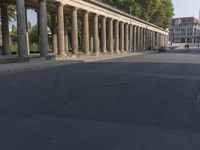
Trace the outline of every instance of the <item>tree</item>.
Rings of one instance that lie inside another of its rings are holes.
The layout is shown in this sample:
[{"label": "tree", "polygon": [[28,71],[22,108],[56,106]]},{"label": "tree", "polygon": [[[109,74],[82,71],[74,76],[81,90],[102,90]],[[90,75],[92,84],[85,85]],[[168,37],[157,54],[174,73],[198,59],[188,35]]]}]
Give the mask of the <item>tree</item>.
[{"label": "tree", "polygon": [[8,11],[9,21],[12,21],[10,22],[15,21],[16,21],[16,7],[12,6],[14,5],[9,5],[8,7]]},{"label": "tree", "polygon": [[148,21],[157,25],[161,27],[166,28],[171,24],[171,20],[174,14],[173,15],[174,10],[172,0],[103,0],[103,2],[105,2],[120,9],[137,17],[146,21]]},{"label": "tree", "polygon": [[171,23],[171,19],[174,14],[173,11],[174,13],[174,8],[171,0],[161,0],[160,6],[159,7],[156,11],[153,17],[152,18],[151,22],[156,24],[157,25],[162,27],[165,28],[169,27],[169,26]]},{"label": "tree", "polygon": [[32,29],[32,25],[30,21],[28,21],[27,25],[28,29],[28,31],[29,33]]},{"label": "tree", "polygon": [[38,43],[38,25],[34,25],[32,28],[32,30],[30,32],[29,39],[31,44],[35,44]]},{"label": "tree", "polygon": [[17,44],[17,27],[14,25],[12,25],[12,30],[10,34],[10,37],[13,44]]}]

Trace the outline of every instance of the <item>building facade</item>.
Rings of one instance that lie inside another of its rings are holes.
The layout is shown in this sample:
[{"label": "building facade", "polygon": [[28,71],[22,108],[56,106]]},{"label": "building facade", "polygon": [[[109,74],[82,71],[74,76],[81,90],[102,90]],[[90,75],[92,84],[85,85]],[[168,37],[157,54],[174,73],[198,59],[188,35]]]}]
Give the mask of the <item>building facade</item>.
[{"label": "building facade", "polygon": [[200,24],[198,20],[196,18],[192,17],[187,17],[183,18],[176,18],[172,20],[172,26],[170,28],[170,32],[169,36],[170,42],[175,43],[200,43]]},{"label": "building facade", "polygon": [[[109,54],[130,52],[134,52],[142,50],[152,49],[167,45],[168,39],[168,31],[148,22],[142,20],[125,13],[113,7],[96,0],[27,0],[29,1],[21,0],[0,0],[2,19],[2,27],[3,55],[9,55],[11,54],[9,42],[8,13],[8,4],[16,5],[17,15],[18,57],[30,57],[29,48],[29,38],[27,30],[27,20],[26,9],[34,9],[37,13],[39,30],[38,28],[39,49],[41,57],[45,57],[52,53],[57,56],[79,55],[80,53],[86,55],[96,55],[109,53]],[[51,41],[48,40],[47,21],[47,14],[49,14],[51,21]],[[50,44],[52,46],[52,50],[50,53],[49,51]],[[80,36],[80,29],[82,34]]]}]

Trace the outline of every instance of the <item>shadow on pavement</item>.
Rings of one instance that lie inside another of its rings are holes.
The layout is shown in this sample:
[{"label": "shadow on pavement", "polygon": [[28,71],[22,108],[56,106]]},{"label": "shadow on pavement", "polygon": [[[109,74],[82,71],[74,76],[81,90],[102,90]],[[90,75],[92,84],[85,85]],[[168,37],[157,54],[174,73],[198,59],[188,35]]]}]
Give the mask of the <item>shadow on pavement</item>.
[{"label": "shadow on pavement", "polygon": [[200,148],[199,140],[200,138],[200,121],[199,117],[200,111],[200,65],[196,64],[149,62],[130,62],[134,60],[126,60],[129,62],[98,62],[94,63],[78,64],[71,66],[62,66],[55,68],[49,68],[38,71],[29,71],[22,73],[3,75],[0,76],[0,92],[1,96],[0,103],[0,148],[3,146],[12,149],[21,149],[25,148],[30,150],[35,149],[78,149],[119,150],[124,149],[129,150],[134,149],[147,150],[170,150],[168,149],[181,150],[190,147],[190,150],[195,150]]}]

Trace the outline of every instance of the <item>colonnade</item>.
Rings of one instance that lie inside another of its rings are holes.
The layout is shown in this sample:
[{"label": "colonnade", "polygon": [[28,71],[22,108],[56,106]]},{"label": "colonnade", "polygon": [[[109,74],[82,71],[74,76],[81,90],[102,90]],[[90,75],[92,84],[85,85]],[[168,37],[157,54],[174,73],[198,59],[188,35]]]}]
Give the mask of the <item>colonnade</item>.
[{"label": "colonnade", "polygon": [[[157,49],[161,46],[166,46],[168,40],[166,31],[160,29],[155,31],[147,25],[146,27],[135,24],[134,19],[131,19],[130,22],[124,21],[121,19],[113,18],[100,13],[101,12],[94,12],[80,8],[80,6],[78,7],[70,6],[70,3],[66,5],[59,3],[53,3],[55,7],[54,11],[49,11],[51,18],[51,43],[49,44],[48,40],[47,21],[47,15],[48,7],[47,0],[38,0],[38,8],[37,6],[39,29],[39,48],[41,57],[45,57],[49,55],[49,48],[52,44],[52,51],[55,55],[62,56],[66,56],[70,54],[78,55],[80,52],[86,55],[94,54],[96,55],[110,53],[108,54],[121,53],[131,53],[140,51],[144,50]],[[16,0],[17,16],[17,26],[18,48],[18,57],[29,57],[29,48],[27,32],[27,21],[26,9],[24,0]],[[2,55],[11,55],[9,40],[8,10],[8,6],[6,2],[1,4],[2,28],[2,36],[3,42],[2,51],[3,49]],[[79,38],[79,33],[81,29],[82,33],[82,38]],[[82,28],[79,28],[79,21],[81,22]],[[68,29],[70,28],[71,32],[69,35]],[[69,19],[71,20],[69,25]],[[160,30],[163,32],[158,32]]]}]

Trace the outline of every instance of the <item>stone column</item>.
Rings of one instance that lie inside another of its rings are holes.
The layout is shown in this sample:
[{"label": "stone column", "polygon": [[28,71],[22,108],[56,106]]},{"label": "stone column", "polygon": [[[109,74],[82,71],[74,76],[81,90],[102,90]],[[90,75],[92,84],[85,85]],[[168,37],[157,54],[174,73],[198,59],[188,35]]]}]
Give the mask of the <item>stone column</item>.
[{"label": "stone column", "polygon": [[148,29],[147,33],[148,31],[148,50],[150,47],[150,31]]},{"label": "stone column", "polygon": [[120,24],[120,51],[123,52],[124,52],[124,24],[122,21]]},{"label": "stone column", "polygon": [[155,32],[154,31],[152,32],[153,36],[153,41],[152,39],[153,46],[153,50],[155,47]]},{"label": "stone column", "polygon": [[145,29],[143,29],[143,49],[146,50],[146,38]]},{"label": "stone column", "polygon": [[92,19],[89,19],[89,25],[90,29],[89,27],[89,32],[90,40],[89,38],[90,52],[93,53],[94,51],[94,43],[93,45],[94,39],[94,35],[93,31],[94,33],[94,28],[93,23],[94,25],[93,21],[93,17]]},{"label": "stone column", "polygon": [[85,55],[89,55],[89,15],[88,11],[86,11],[84,12],[83,25],[83,37],[84,35],[83,40],[83,51],[87,54]]},{"label": "stone column", "polygon": [[140,27],[138,27],[137,30],[137,51],[140,51]]},{"label": "stone column", "polygon": [[162,47],[161,38],[161,33],[157,34],[160,35],[158,37],[159,43],[158,43],[160,48],[161,45]]},{"label": "stone column", "polygon": [[78,22],[77,13],[78,9],[77,8],[73,8],[72,13],[72,50],[74,54],[77,54],[78,52]]},{"label": "stone column", "polygon": [[[169,38],[168,33],[166,36],[166,46],[168,46]],[[198,39],[196,39],[196,43],[198,43]]]},{"label": "stone column", "polygon": [[103,53],[105,54],[107,50],[106,45],[106,18],[104,15],[102,18],[102,28],[101,33],[102,31],[101,35],[102,33],[101,40],[101,44],[103,45],[101,45]]},{"label": "stone column", "polygon": [[150,45],[152,51],[152,31],[149,31],[150,37]]},{"label": "stone column", "polygon": [[128,40],[129,42],[128,33],[128,24],[125,24],[125,50],[127,53],[128,50],[129,44]]},{"label": "stone column", "polygon": [[149,38],[148,33],[148,29],[146,29],[146,49],[148,50],[149,45],[148,44]]},{"label": "stone column", "polygon": [[58,55],[63,56],[67,55],[65,53],[65,39],[64,32],[65,34],[64,29],[64,6],[61,4],[59,4],[58,7]]},{"label": "stone column", "polygon": [[26,25],[26,34],[27,48],[28,54],[30,54],[29,40],[29,31],[28,20],[27,13],[27,9],[25,9]]},{"label": "stone column", "polygon": [[53,52],[54,54],[58,54],[58,50],[57,39],[57,34],[56,25],[57,27],[56,19],[57,19],[55,14],[51,14],[51,23],[52,37],[52,46]]},{"label": "stone column", "polygon": [[150,30],[146,29],[146,35],[147,39],[146,40],[146,45],[148,51],[149,49],[149,31]]},{"label": "stone column", "polygon": [[156,32],[154,32],[154,43],[155,49],[157,47],[156,34]]},{"label": "stone column", "polygon": [[39,25],[40,30],[39,28],[40,34],[40,55],[43,57],[48,56],[48,50],[49,52],[48,43],[48,39],[47,24],[47,13],[46,4],[46,0],[40,0],[40,3],[39,18],[40,27]]},{"label": "stone column", "polygon": [[6,4],[2,4],[1,10],[1,14],[2,20],[1,18],[2,24],[2,40],[3,48],[2,46],[3,50],[3,55],[10,55],[11,53],[10,48],[10,44],[9,40],[10,42],[9,35],[9,26],[8,11],[8,6]]},{"label": "stone column", "polygon": [[148,49],[149,51],[150,43],[150,32],[151,31],[147,30],[148,42],[147,40]]},{"label": "stone column", "polygon": [[151,47],[153,51],[153,31],[151,31]]},{"label": "stone column", "polygon": [[158,45],[157,36],[157,32],[155,32],[155,48],[158,49]]},{"label": "stone column", "polygon": [[130,44],[129,48],[129,52],[132,53],[133,51],[133,27],[130,23],[130,42],[129,46]]},{"label": "stone column", "polygon": [[143,28],[141,26],[140,31],[140,49],[143,50]]},{"label": "stone column", "polygon": [[[165,46],[167,46],[167,35],[164,35],[165,39],[164,37],[165,41]],[[196,39],[194,38],[195,41],[193,42],[196,43]]]},{"label": "stone column", "polygon": [[148,34],[149,39],[148,43],[150,50],[151,48],[151,31],[149,29]]},{"label": "stone column", "polygon": [[133,34],[134,38],[133,36],[133,44],[134,42],[133,47],[133,51],[136,52],[137,48],[137,27],[135,25],[133,28],[134,33]]},{"label": "stone column", "polygon": [[152,31],[152,51],[154,48],[154,31]]},{"label": "stone column", "polygon": [[98,18],[98,14],[95,14],[94,17],[94,50],[97,56],[98,54],[99,56],[99,33]]},{"label": "stone column", "polygon": [[109,50],[112,55],[113,53],[113,21],[112,17],[109,21]]},{"label": "stone column", "polygon": [[26,25],[25,10],[25,5],[24,0],[17,0],[16,7],[17,5],[17,28],[18,44],[18,56],[21,57],[26,57],[28,56],[26,36]]},{"label": "stone column", "polygon": [[69,51],[69,44],[68,31],[68,19],[65,15],[64,17],[64,35],[65,33],[64,37],[65,41],[64,39],[65,43],[65,53],[66,55]]},{"label": "stone column", "polygon": [[119,52],[119,21],[116,20],[115,23],[115,50],[118,54]]}]

